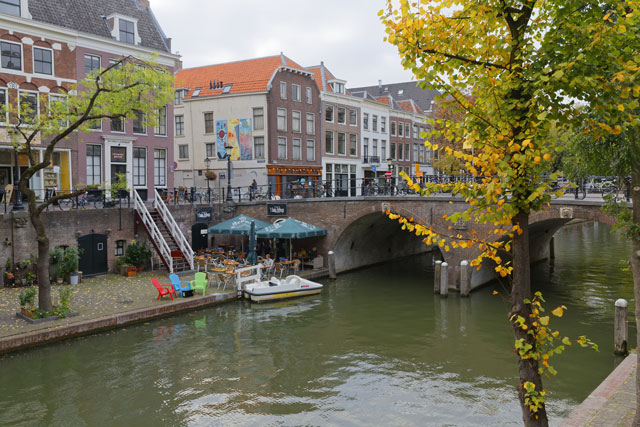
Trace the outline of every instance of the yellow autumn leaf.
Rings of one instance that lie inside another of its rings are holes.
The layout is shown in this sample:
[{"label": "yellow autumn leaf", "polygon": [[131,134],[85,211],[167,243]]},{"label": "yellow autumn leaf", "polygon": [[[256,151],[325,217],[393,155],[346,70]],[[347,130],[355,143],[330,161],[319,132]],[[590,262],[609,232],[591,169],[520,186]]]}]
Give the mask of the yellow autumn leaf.
[{"label": "yellow autumn leaf", "polygon": [[560,306],[553,310],[552,309],[552,314],[558,317],[562,317],[564,312],[564,310],[562,306]]},{"label": "yellow autumn leaf", "polygon": [[541,324],[545,326],[548,326],[550,318],[548,317],[550,316],[544,316],[539,319]]}]

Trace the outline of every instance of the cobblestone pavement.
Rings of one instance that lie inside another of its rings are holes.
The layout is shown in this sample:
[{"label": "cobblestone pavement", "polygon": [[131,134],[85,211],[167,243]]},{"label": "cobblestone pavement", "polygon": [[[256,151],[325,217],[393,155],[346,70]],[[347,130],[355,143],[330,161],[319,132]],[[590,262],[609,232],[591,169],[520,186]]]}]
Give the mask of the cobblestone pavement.
[{"label": "cobblestone pavement", "polygon": [[624,427],[631,426],[636,412],[636,393],[635,380],[637,367],[636,354],[630,354],[583,403],[571,413],[562,426]]},{"label": "cobblestone pavement", "polygon": [[[0,288],[0,337],[39,330],[59,327],[67,324],[101,317],[166,303],[171,301],[168,295],[157,301],[158,292],[151,282],[150,278],[157,277],[162,284],[170,283],[166,272],[162,271],[144,272],[135,277],[127,277],[111,274],[85,279],[80,284],[73,286],[71,308],[81,314],[77,316],[35,324],[31,324],[14,316],[20,309],[18,298],[19,293],[26,288]],[[58,290],[62,287],[68,287],[72,285],[52,285],[52,296],[55,305],[58,299]],[[182,276],[181,280],[192,280],[194,274]],[[207,293],[217,292],[215,286],[207,289]],[[197,292],[196,299],[201,293]]]}]

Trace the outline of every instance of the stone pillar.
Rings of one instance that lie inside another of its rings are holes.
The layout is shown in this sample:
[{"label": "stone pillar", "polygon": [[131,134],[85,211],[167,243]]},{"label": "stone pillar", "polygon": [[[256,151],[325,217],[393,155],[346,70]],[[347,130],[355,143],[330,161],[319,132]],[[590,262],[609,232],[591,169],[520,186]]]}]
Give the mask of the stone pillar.
[{"label": "stone pillar", "polygon": [[624,299],[618,299],[615,303],[614,326],[614,354],[624,355],[628,354],[628,335],[627,312],[627,308],[628,302]]},{"label": "stone pillar", "polygon": [[448,293],[449,282],[448,279],[448,263],[444,262],[441,265],[441,274],[440,289],[440,293],[442,297],[447,297]]},{"label": "stone pillar", "polygon": [[549,244],[549,258],[554,260],[555,256],[554,241],[554,237],[551,237]]},{"label": "stone pillar", "polygon": [[438,294],[440,291],[441,273],[441,269],[442,261],[438,260],[435,262],[434,281],[434,294]]},{"label": "stone pillar", "polygon": [[328,254],[328,261],[329,275],[330,279],[335,280],[337,276],[336,273],[335,259],[335,255],[334,251],[329,251]]},{"label": "stone pillar", "polygon": [[469,295],[471,280],[471,271],[468,260],[463,260],[460,264],[460,292],[461,296],[465,297]]}]

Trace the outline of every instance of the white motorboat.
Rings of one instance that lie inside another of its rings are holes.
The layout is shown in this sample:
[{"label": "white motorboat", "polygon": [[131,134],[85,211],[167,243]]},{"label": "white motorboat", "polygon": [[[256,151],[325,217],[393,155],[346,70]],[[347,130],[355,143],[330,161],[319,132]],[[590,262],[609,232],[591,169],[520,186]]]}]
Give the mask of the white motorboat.
[{"label": "white motorboat", "polygon": [[320,293],[323,287],[321,284],[302,278],[296,275],[291,275],[283,279],[278,279],[273,277],[269,280],[265,280],[260,282],[248,283],[244,285],[243,292],[244,297],[252,301],[257,302],[273,301],[278,300],[306,296]]}]

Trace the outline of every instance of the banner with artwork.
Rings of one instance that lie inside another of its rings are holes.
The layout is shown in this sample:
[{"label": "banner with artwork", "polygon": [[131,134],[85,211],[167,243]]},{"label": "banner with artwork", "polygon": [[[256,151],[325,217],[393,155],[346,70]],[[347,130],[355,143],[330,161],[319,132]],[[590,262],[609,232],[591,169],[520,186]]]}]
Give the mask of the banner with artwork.
[{"label": "banner with artwork", "polygon": [[226,155],[225,146],[231,146],[231,161],[242,160],[253,160],[252,156],[251,123],[251,119],[233,119],[231,120],[219,120],[216,122],[217,142],[217,151],[219,159],[224,159]]}]

